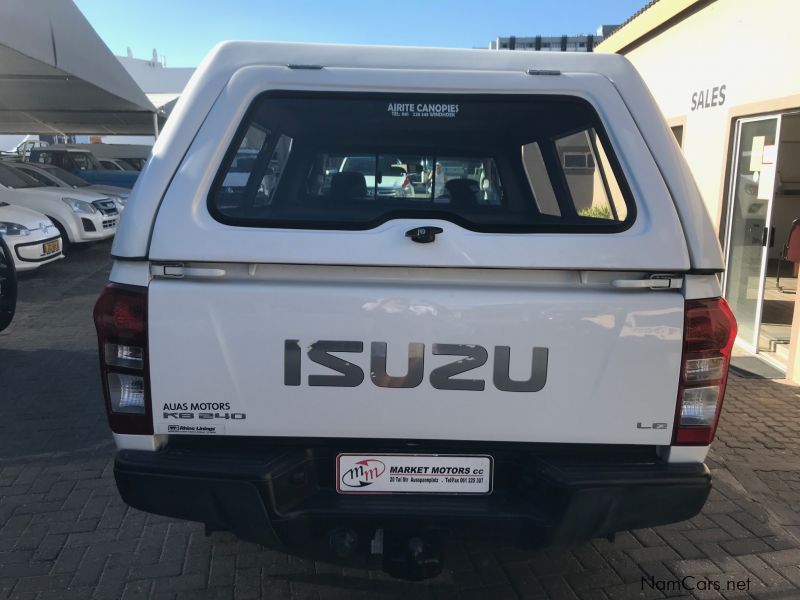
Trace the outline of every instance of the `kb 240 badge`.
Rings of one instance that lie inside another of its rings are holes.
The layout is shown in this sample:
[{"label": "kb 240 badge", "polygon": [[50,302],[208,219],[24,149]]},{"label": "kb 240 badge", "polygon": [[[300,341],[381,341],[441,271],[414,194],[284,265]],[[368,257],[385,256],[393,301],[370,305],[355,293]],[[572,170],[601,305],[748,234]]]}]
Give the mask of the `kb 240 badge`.
[{"label": "kb 240 badge", "polygon": [[230,413],[226,412],[221,413],[217,412],[171,412],[163,411],[163,419],[181,419],[185,420],[200,419],[206,419],[243,420],[247,418],[245,413],[234,412]]}]

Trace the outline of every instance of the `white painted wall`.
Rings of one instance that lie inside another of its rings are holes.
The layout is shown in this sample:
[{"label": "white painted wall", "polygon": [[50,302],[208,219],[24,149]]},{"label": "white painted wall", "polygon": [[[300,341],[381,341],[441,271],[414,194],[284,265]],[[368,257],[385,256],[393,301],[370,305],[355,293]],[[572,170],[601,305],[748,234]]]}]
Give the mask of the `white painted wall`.
[{"label": "white painted wall", "polygon": [[[666,117],[670,119],[685,118],[683,149],[713,221],[719,225],[723,173],[729,157],[727,127],[730,120],[729,111],[737,106],[800,94],[800,70],[796,69],[800,54],[800,3],[795,0],[718,0],[626,54],[643,76]],[[697,106],[700,92],[710,92],[725,85],[723,103],[717,90],[715,106]]]}]

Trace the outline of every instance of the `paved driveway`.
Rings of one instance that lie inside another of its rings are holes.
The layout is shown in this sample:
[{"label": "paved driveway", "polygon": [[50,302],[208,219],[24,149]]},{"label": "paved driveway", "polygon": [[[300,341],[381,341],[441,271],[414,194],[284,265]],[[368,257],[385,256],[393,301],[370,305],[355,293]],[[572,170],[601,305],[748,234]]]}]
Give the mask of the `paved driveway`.
[{"label": "paved driveway", "polygon": [[347,570],[293,558],[219,533],[205,538],[202,525],[152,516],[127,508],[118,497],[111,474],[113,447],[102,409],[91,307],[107,277],[109,244],[98,244],[23,279],[18,316],[11,328],[0,335],[0,598],[258,598],[563,598],[568,599],[657,598],[662,596],[800,598],[800,390],[779,382],[732,378],[720,431],[710,458],[716,486],[702,514],[686,523],[619,534],[614,544],[601,539],[569,551],[526,553],[504,545],[480,546],[454,541],[448,551],[449,569],[437,579],[419,584],[394,581],[378,572]]}]

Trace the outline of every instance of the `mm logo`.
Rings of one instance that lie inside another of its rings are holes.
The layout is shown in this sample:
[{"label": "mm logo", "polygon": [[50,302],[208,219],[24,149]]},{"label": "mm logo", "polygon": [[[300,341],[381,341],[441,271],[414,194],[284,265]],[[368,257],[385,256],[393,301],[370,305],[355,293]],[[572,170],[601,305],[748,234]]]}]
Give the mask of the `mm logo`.
[{"label": "mm logo", "polygon": [[342,485],[353,488],[359,488],[368,486],[375,482],[385,471],[385,465],[382,461],[375,459],[363,459],[358,461],[349,469],[344,472],[340,478]]}]

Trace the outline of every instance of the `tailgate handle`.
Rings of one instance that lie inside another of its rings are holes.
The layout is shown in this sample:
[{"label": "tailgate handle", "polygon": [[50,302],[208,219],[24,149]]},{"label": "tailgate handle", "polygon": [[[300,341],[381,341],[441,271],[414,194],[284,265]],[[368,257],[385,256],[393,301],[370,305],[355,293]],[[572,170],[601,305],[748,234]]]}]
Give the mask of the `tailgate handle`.
[{"label": "tailgate handle", "polygon": [[185,267],[181,264],[174,264],[170,265],[151,265],[151,275],[156,277],[177,278],[194,277],[207,278],[221,277],[226,274],[225,269],[211,268]]},{"label": "tailgate handle", "polygon": [[434,241],[437,234],[443,233],[443,229],[438,227],[423,226],[408,230],[405,234],[406,237],[410,237],[415,243],[430,243]]},{"label": "tailgate handle", "polygon": [[682,278],[672,275],[652,275],[648,278],[640,279],[619,279],[611,281],[612,287],[624,289],[680,289],[683,284]]}]

